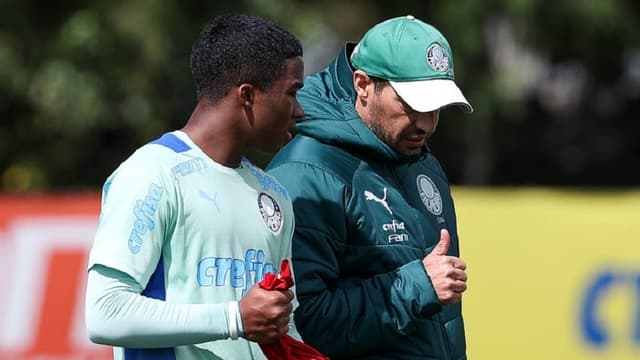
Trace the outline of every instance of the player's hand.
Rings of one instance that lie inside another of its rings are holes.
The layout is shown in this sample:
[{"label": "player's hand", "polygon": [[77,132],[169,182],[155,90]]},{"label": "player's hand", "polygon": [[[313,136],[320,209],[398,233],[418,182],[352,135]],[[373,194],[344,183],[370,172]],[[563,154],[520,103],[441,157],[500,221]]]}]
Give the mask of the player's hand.
[{"label": "player's hand", "polygon": [[242,299],[238,303],[242,321],[244,337],[245,339],[259,343],[268,344],[276,341],[287,333],[289,320],[293,307],[291,302],[295,296],[291,290],[266,290],[255,284],[249,290]]},{"label": "player's hand", "polygon": [[441,229],[439,242],[435,247],[430,254],[423,258],[423,264],[430,278],[440,302],[444,304],[451,304],[461,302],[462,293],[467,289],[467,282],[466,265],[464,261],[457,257],[447,255],[450,243],[450,237],[447,229]]}]

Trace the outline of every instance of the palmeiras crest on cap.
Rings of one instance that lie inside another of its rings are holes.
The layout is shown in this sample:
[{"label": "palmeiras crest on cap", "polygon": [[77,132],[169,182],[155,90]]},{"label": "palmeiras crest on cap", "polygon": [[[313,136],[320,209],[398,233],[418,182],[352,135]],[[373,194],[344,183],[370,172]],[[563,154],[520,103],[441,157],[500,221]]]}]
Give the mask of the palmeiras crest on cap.
[{"label": "palmeiras crest on cap", "polygon": [[422,174],[416,177],[416,181],[417,189],[421,200],[425,206],[428,211],[435,215],[440,215],[442,212],[442,198],[438,189],[435,184],[428,176]]},{"label": "palmeiras crest on cap", "polygon": [[280,207],[274,198],[269,195],[265,193],[261,193],[258,197],[258,206],[264,222],[269,229],[271,231],[275,234],[279,233],[282,228],[283,220],[282,213]]},{"label": "palmeiras crest on cap", "polygon": [[428,47],[426,53],[426,58],[427,62],[432,69],[438,72],[444,73],[450,70],[450,63],[449,58],[445,49],[438,43],[434,43]]}]

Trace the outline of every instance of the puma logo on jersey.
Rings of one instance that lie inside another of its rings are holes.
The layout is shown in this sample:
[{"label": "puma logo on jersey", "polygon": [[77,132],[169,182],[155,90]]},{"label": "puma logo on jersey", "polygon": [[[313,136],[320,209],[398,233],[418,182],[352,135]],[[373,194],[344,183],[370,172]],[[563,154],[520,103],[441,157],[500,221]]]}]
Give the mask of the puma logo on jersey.
[{"label": "puma logo on jersey", "polygon": [[217,199],[218,195],[218,192],[214,193],[213,197],[209,195],[205,192],[202,190],[200,190],[199,195],[200,193],[200,197],[207,200],[212,203],[215,206],[219,213],[221,213],[221,211],[218,205]]}]

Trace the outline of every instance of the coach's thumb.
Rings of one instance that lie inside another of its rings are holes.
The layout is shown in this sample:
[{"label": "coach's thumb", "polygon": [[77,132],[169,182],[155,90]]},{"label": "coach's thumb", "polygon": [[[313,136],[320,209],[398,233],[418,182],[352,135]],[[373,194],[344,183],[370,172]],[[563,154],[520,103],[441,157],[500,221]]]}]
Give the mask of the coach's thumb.
[{"label": "coach's thumb", "polygon": [[449,249],[450,243],[450,236],[447,230],[445,229],[441,229],[440,234],[440,239],[438,243],[432,252],[436,255],[447,255]]}]

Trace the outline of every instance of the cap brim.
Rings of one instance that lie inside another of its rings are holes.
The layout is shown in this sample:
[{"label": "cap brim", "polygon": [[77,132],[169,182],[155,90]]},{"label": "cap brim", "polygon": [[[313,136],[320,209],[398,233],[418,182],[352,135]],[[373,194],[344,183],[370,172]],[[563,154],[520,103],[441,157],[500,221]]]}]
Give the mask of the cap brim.
[{"label": "cap brim", "polygon": [[472,113],[473,109],[453,80],[436,79],[434,80],[428,80],[405,82],[388,81],[399,96],[414,110],[420,112],[428,112],[451,106],[461,106],[466,113]]}]

